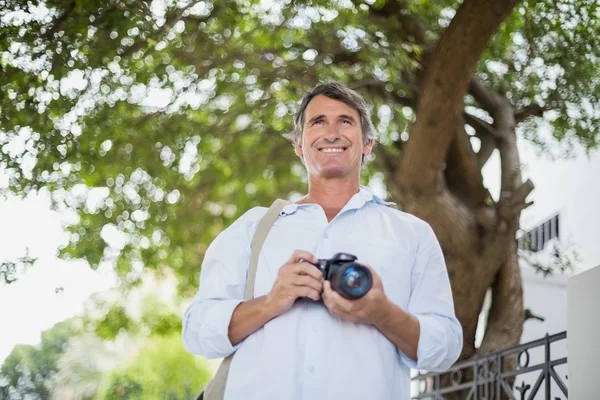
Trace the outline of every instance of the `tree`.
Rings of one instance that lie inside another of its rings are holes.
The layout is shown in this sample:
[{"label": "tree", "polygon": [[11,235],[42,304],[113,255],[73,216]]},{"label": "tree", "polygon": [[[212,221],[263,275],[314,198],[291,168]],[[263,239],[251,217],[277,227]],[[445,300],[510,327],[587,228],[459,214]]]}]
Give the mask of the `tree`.
[{"label": "tree", "polygon": [[190,399],[204,387],[212,375],[205,361],[198,359],[186,352],[182,345],[179,332],[166,336],[156,336],[148,339],[135,359],[128,365],[115,370],[107,376],[106,380],[98,395],[98,400],[118,400],[123,398],[140,399],[146,400],[171,398],[178,399]]},{"label": "tree", "polygon": [[[135,388],[134,382],[146,382],[140,389],[148,389],[147,377],[129,374],[132,370],[123,366],[135,364],[142,357],[151,357],[143,362],[153,362],[145,368],[161,370],[164,366],[160,361],[159,354],[154,354],[155,358],[148,356],[156,346],[166,346],[161,351],[174,351],[173,359],[180,356],[183,349],[180,341],[174,341],[174,336],[179,336],[181,331],[180,300],[174,296],[175,281],[172,276],[163,275],[161,279],[157,279],[156,275],[148,272],[142,275],[139,284],[124,291],[116,288],[94,294],[88,300],[86,309],[81,318],[84,333],[71,337],[63,353],[57,362],[58,370],[51,382],[53,399],[94,399],[100,395],[110,397],[127,388]],[[204,364],[201,360],[193,362],[194,367],[180,377],[190,380],[186,390],[201,387],[204,383],[205,373],[193,376]],[[177,394],[170,385],[176,385],[175,381],[156,383],[153,390],[158,397],[159,392]],[[184,364],[188,361],[189,355],[185,356]]]},{"label": "tree", "polygon": [[72,319],[68,319],[55,325],[50,329],[42,333],[40,346],[22,345],[17,344],[0,368],[0,398],[8,400],[19,400],[23,399],[40,400],[50,399],[51,387],[47,384],[55,375],[58,369],[57,362],[64,350],[70,336],[76,332]]},{"label": "tree", "polygon": [[[291,116],[302,93],[322,80],[338,80],[362,92],[373,105],[376,125],[383,136],[372,161],[364,170],[364,180],[383,180],[392,200],[431,224],[444,250],[453,289],[457,314],[463,326],[465,343],[461,359],[518,343],[524,319],[515,235],[533,183],[522,179],[516,139],[518,132],[546,149],[554,142],[594,149],[598,131],[598,16],[595,1],[442,0],[305,1],[168,1],[120,0],[83,2],[70,0],[34,1],[4,0],[0,48],[4,48],[0,92],[2,165],[9,177],[9,190],[21,194],[34,190],[50,190],[57,209],[74,208],[80,220],[69,228],[73,237],[62,256],[86,258],[92,266],[112,261],[121,277],[134,282],[140,265],[156,269],[168,266],[177,272],[184,296],[195,290],[201,257],[214,236],[252,205],[269,205],[272,199],[303,190],[304,169],[280,134],[291,129]],[[495,151],[501,156],[501,193],[490,193],[483,185],[481,170]],[[475,333],[484,296],[491,289],[492,304],[481,349],[475,349]]]},{"label": "tree", "polygon": [[[181,300],[174,296],[175,278],[163,275],[159,280],[153,273],[145,273],[137,286],[124,292],[116,288],[91,295],[84,314],[59,323],[42,334],[42,340],[40,346],[17,345],[0,370],[0,400],[39,399],[76,400],[95,399],[101,394],[107,398],[137,382],[145,398],[164,395],[179,397],[186,389],[190,395],[202,387],[210,373],[203,359],[196,360],[184,351],[180,338],[181,326]],[[169,356],[160,353],[169,351]],[[175,365],[178,359],[181,365]],[[178,384],[183,385],[176,390]]]},{"label": "tree", "polygon": [[122,335],[115,341],[106,341],[91,333],[79,334],[70,338],[64,351],[56,363],[57,369],[56,373],[46,385],[50,387],[51,399],[58,400],[90,400],[95,399],[106,376],[139,350],[140,341],[128,335]]}]

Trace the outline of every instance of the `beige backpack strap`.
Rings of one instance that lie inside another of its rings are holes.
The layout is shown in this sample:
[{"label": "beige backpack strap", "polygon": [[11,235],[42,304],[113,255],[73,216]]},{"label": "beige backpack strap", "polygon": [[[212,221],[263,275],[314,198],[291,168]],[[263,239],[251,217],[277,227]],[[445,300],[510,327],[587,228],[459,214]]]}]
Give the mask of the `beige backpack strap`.
[{"label": "beige backpack strap", "polygon": [[[251,244],[251,253],[247,278],[244,299],[250,301],[253,297],[253,293],[259,257],[262,246],[271,228],[274,224],[283,208],[291,202],[281,199],[276,199],[259,223],[254,234]],[[196,399],[211,400],[223,400],[230,366],[234,353],[223,359],[214,377]]]},{"label": "beige backpack strap", "polygon": [[251,245],[251,254],[248,273],[244,300],[251,300],[253,297],[253,293],[259,257],[262,246],[271,228],[278,218],[280,213],[286,205],[290,203],[289,201],[278,199],[275,201],[261,220],[254,234]]}]

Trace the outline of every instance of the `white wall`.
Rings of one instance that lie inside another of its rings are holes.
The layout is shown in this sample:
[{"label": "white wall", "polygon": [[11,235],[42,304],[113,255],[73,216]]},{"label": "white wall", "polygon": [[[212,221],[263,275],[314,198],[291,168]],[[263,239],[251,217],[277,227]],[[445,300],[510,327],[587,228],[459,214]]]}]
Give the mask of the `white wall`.
[{"label": "white wall", "polygon": [[544,318],[543,322],[536,319],[530,319],[525,322],[521,342],[527,342],[532,341],[540,338],[548,334],[552,335],[567,330],[567,276],[559,275],[544,278],[529,267],[523,267],[521,273],[523,280],[523,295],[524,307],[536,315]]},{"label": "white wall", "polygon": [[[539,155],[532,145],[520,139],[519,146],[524,180],[530,178],[536,187],[527,200],[534,200],[534,205],[522,212],[521,226],[524,231],[532,229],[557,213],[560,215],[560,242],[571,250],[576,250],[580,258],[575,272],[580,272],[600,264],[600,151],[596,150],[588,156],[580,149],[575,148],[576,157],[572,159],[557,158],[552,160],[549,155]],[[484,182],[496,199],[499,192],[499,179],[500,175],[499,158],[496,152],[484,169]]]},{"label": "white wall", "polygon": [[524,212],[522,222],[526,225],[535,225],[555,213],[559,213],[561,222],[560,233],[562,243],[572,242],[581,258],[576,271],[582,271],[600,264],[600,152],[596,152],[589,158],[582,156],[575,160],[560,160],[554,161],[540,160],[534,165],[528,166],[528,175],[536,185],[536,189],[531,198],[536,203],[531,209]]},{"label": "white wall", "polygon": [[600,348],[600,310],[600,265],[568,279],[568,337],[569,357],[568,361],[569,381],[569,397],[578,400],[596,400],[600,398]]}]

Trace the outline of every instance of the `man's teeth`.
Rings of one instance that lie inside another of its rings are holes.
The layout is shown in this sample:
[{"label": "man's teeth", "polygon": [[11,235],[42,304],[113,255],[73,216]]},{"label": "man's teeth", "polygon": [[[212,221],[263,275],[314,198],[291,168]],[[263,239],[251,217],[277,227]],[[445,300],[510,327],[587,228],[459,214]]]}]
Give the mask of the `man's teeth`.
[{"label": "man's teeth", "polygon": [[342,148],[325,148],[320,151],[324,152],[342,152],[345,150]]}]

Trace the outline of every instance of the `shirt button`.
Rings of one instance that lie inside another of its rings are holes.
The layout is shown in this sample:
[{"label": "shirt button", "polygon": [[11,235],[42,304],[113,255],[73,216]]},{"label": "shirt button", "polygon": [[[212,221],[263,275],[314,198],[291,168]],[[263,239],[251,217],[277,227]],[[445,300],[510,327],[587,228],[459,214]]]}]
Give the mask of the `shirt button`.
[{"label": "shirt button", "polygon": [[329,236],[326,232],[324,235],[325,240],[326,239],[330,237]]},{"label": "shirt button", "polygon": [[308,369],[311,374],[314,373],[315,370],[313,366],[310,366]]},{"label": "shirt button", "polygon": [[313,331],[316,332],[318,331],[318,329],[316,325],[313,325]]}]

